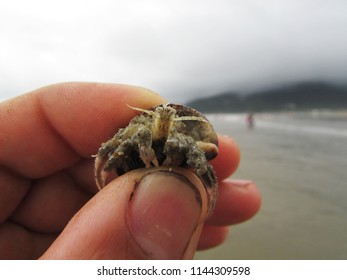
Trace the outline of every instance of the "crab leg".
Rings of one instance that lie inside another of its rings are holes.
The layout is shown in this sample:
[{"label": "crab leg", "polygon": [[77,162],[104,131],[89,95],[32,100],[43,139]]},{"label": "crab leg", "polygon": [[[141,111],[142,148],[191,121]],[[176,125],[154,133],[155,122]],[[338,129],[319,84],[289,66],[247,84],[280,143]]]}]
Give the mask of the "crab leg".
[{"label": "crab leg", "polygon": [[156,167],[160,166],[159,165],[157,158],[154,151],[152,147],[152,137],[150,129],[146,127],[142,127],[138,132],[137,139],[139,149],[139,153],[140,157],[144,163],[146,168],[150,168],[152,165],[150,164],[152,164]]}]

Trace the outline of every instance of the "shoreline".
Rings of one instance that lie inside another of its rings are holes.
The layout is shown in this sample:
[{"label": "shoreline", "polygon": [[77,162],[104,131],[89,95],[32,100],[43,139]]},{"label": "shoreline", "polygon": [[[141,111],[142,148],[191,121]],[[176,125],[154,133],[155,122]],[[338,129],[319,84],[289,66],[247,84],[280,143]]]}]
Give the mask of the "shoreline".
[{"label": "shoreline", "polygon": [[[345,171],[347,167],[347,135],[337,137],[324,131],[318,133],[297,129],[299,125],[306,127],[311,123],[311,119],[301,118],[298,122],[297,116],[281,121],[275,120],[276,126],[263,126],[261,117],[255,114],[255,128],[251,130],[247,129],[243,115],[223,119],[212,116],[211,120],[218,132],[232,136],[239,143],[241,151],[241,164],[232,178],[254,180],[258,186],[262,195],[262,206],[260,212],[249,221],[231,227],[230,234],[223,246],[208,251],[200,252],[196,255],[196,259],[347,259],[347,244],[345,240],[347,235],[347,207],[345,202],[347,198],[346,182],[347,176]],[[318,122],[320,128],[340,127],[339,121],[329,119],[326,123]],[[285,123],[294,129],[282,128]]]}]

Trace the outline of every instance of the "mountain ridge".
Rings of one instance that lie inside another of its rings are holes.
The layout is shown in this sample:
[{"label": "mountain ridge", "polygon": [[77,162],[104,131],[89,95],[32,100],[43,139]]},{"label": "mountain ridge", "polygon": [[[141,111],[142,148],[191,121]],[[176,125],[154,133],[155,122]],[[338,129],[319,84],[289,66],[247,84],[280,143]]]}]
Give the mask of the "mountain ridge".
[{"label": "mountain ridge", "polygon": [[338,85],[322,82],[305,82],[284,86],[276,87],[266,90],[260,90],[246,95],[242,95],[233,91],[221,93],[210,97],[192,100],[186,104],[202,112],[210,113],[221,112],[245,112],[250,111],[254,112],[269,111],[294,110],[327,109],[347,109],[347,85]]}]

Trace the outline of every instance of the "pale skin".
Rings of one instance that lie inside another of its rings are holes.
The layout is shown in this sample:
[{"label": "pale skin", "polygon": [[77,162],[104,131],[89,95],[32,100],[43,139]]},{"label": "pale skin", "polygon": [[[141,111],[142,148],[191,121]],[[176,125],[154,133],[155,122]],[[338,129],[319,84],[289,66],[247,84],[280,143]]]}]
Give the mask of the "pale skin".
[{"label": "pale skin", "polygon": [[[127,226],[122,219],[118,220],[105,211],[101,220],[105,217],[116,221],[111,225],[93,221],[86,213],[95,213],[110,201],[110,205],[116,209],[112,199],[117,199],[116,194],[108,193],[110,189],[95,196],[98,191],[93,175],[94,159],[90,156],[96,153],[101,143],[113,136],[117,129],[125,126],[136,113],[126,105],[130,104],[138,108],[148,108],[168,102],[160,96],[142,88],[121,85],[86,83],[66,83],[42,88],[10,100],[0,103],[0,259],[70,258],[97,259],[148,258],[145,254],[127,245],[131,244],[131,240],[119,240],[131,237],[114,234],[116,229],[124,230]],[[214,213],[209,217],[204,226],[197,247],[199,249],[208,249],[222,244],[228,232],[228,226],[245,221],[254,215],[260,207],[260,195],[254,183],[250,181],[233,181],[227,178],[236,170],[240,157],[239,148],[231,138],[219,135],[219,155],[211,162],[219,180],[219,195]],[[85,233],[90,239],[85,241],[78,236]],[[74,253],[66,244],[75,244]],[[126,182],[126,176],[119,180]],[[103,228],[93,226],[99,223]],[[102,246],[106,241],[108,246]],[[73,216],[73,220],[66,226]]]}]

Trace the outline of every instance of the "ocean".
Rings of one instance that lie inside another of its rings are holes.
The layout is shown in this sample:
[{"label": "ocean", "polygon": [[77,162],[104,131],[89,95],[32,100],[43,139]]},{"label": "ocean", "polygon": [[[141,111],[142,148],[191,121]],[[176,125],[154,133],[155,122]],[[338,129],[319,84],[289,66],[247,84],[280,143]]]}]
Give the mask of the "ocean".
[{"label": "ocean", "polygon": [[219,133],[229,135],[239,143],[241,151],[241,162],[239,168],[231,178],[244,179],[252,179],[258,184],[262,197],[262,206],[258,214],[248,221],[238,225],[231,226],[229,235],[225,243],[217,248],[196,253],[196,259],[283,259],[287,260],[296,259],[347,259],[347,111],[321,111],[316,110],[308,112],[267,113],[255,114],[255,124],[253,129],[247,129],[245,114],[229,114],[207,115]]}]

